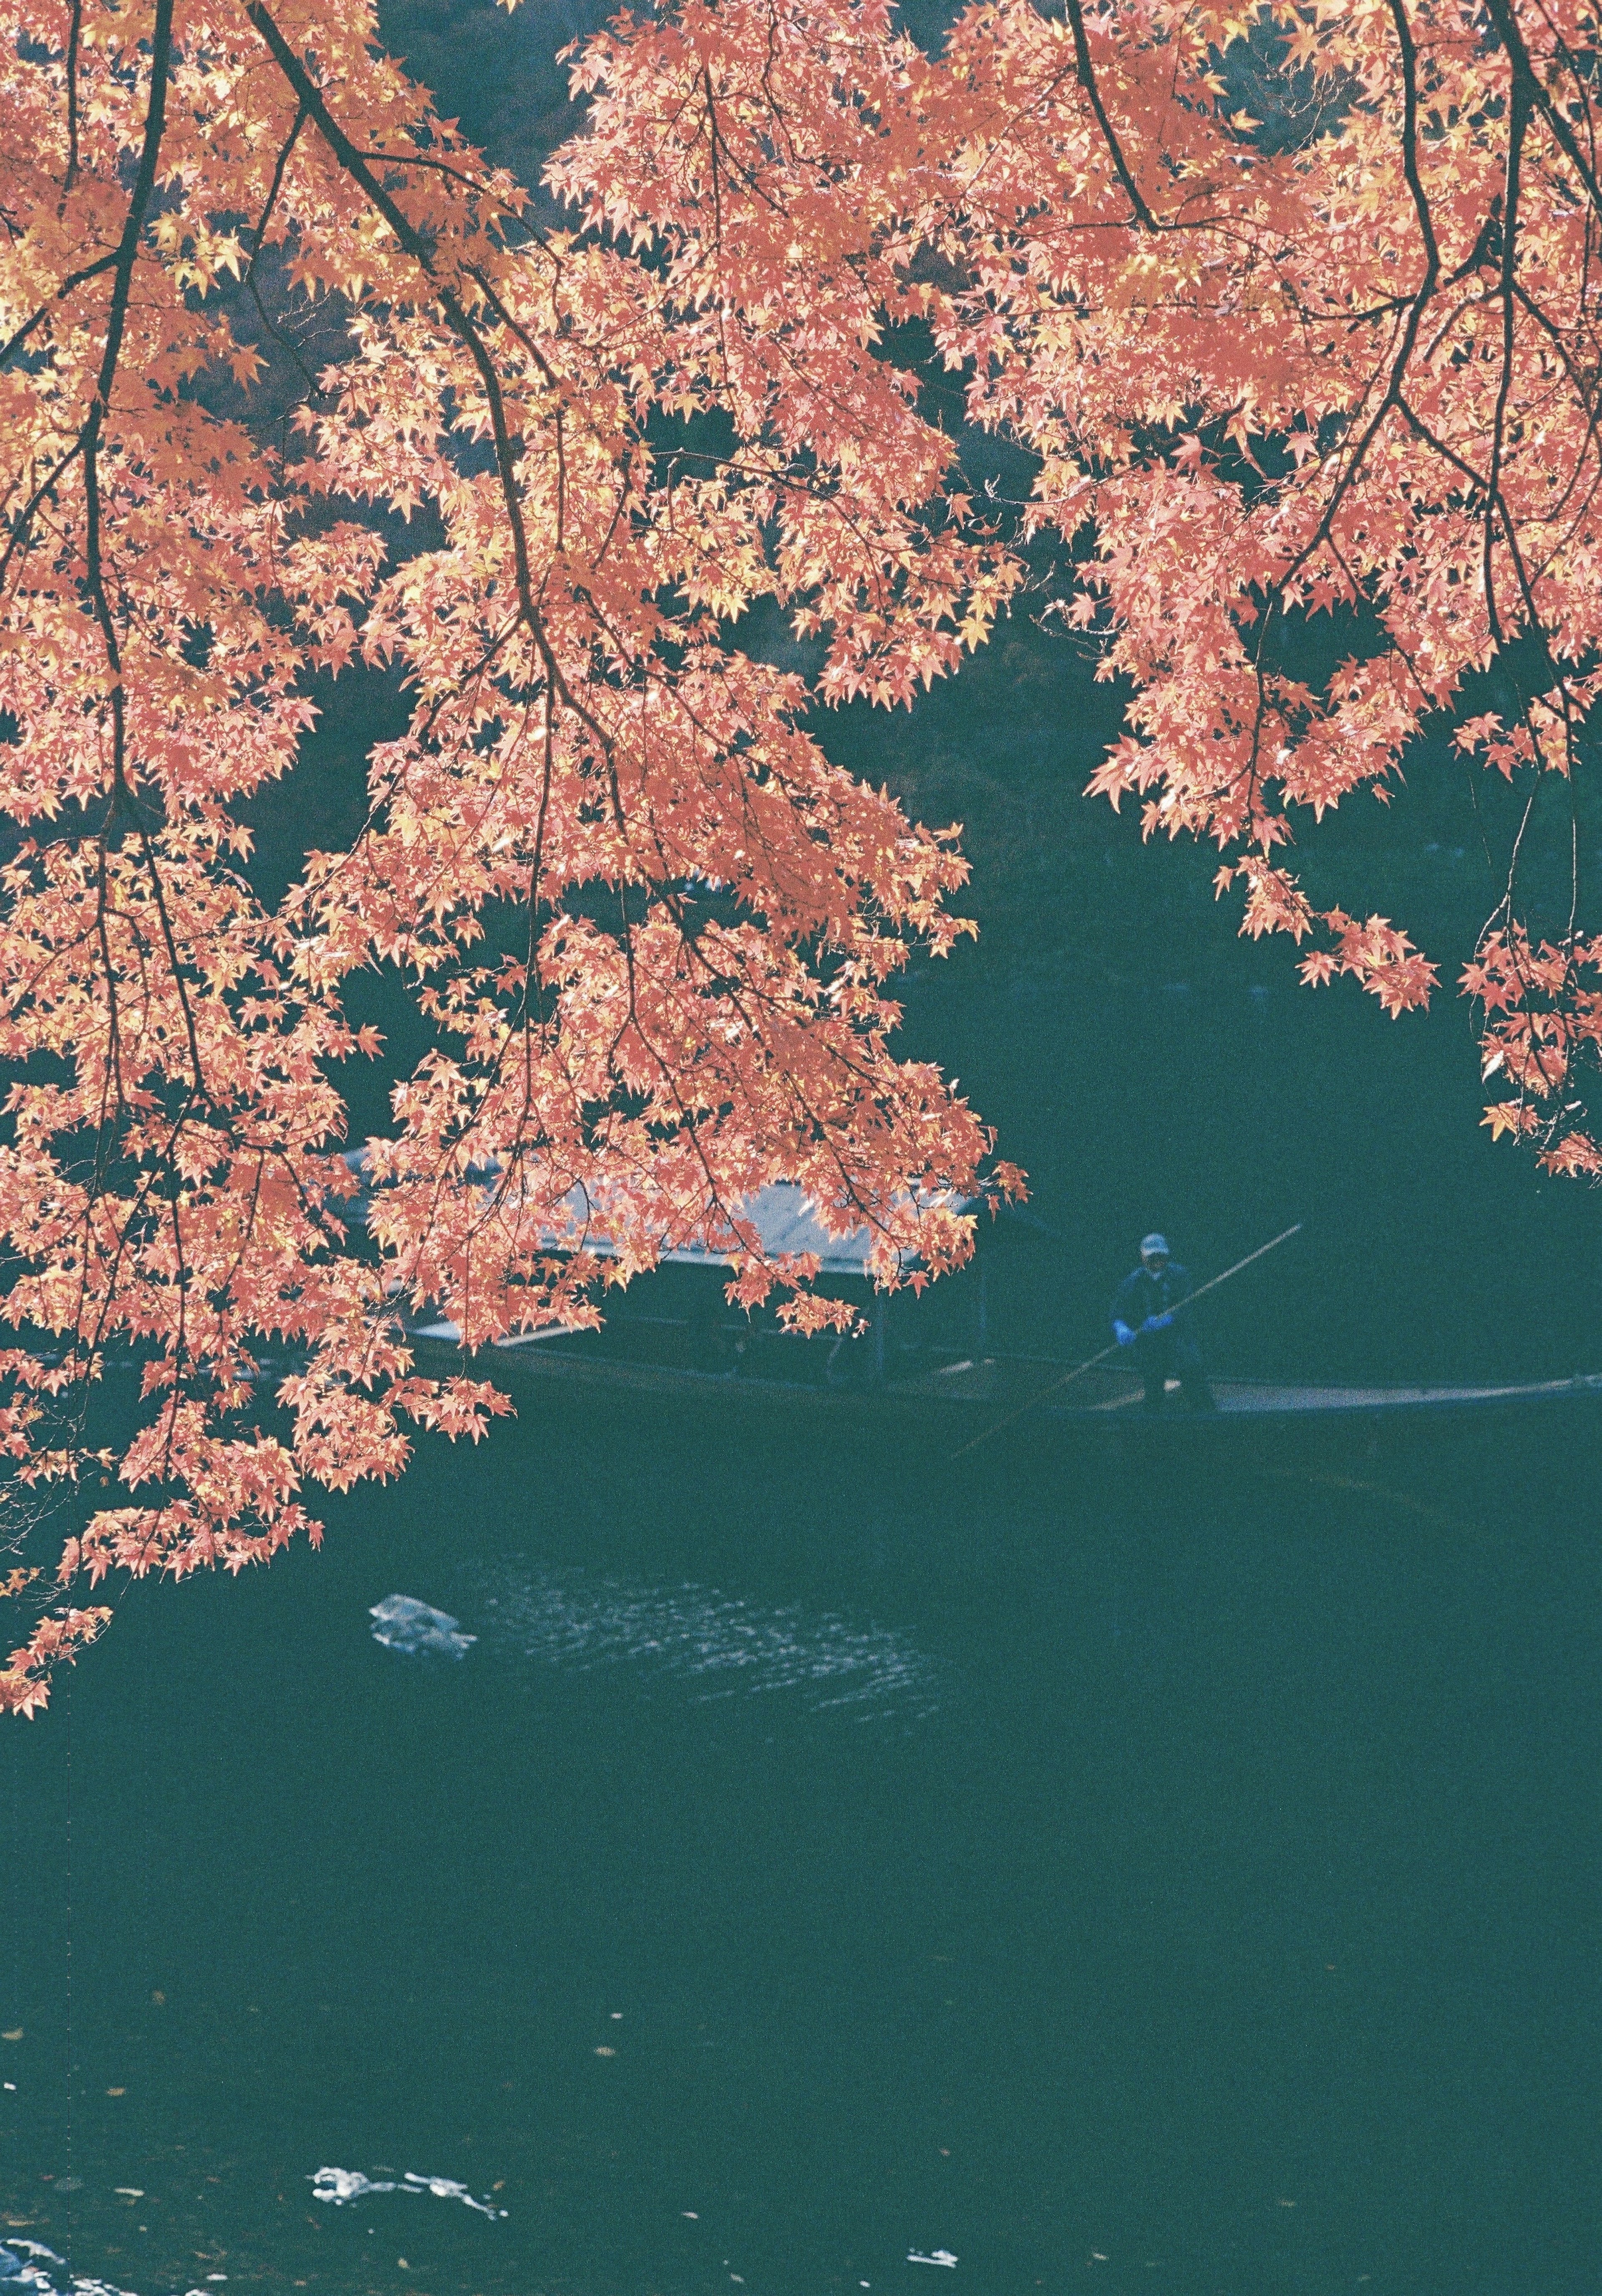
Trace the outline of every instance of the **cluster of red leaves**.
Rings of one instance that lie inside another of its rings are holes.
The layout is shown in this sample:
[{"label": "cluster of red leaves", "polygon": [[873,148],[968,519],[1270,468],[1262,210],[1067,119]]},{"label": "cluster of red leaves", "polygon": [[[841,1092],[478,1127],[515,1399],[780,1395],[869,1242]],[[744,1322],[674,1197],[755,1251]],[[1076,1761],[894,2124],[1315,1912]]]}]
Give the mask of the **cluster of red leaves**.
[{"label": "cluster of red leaves", "polygon": [[110,1619],[110,1609],[99,1605],[84,1609],[71,1608],[41,1618],[25,1644],[13,1650],[0,1672],[0,1711],[11,1710],[29,1719],[47,1703],[51,1672],[57,1665],[74,1662],[79,1650],[94,1640]]},{"label": "cluster of red leaves", "polygon": [[1299,942],[1318,924],[1331,935],[1331,945],[1312,950],[1297,969],[1307,986],[1324,986],[1339,973],[1354,977],[1392,1018],[1427,1004],[1438,971],[1413,946],[1406,933],[1378,914],[1357,921],[1339,908],[1315,913],[1289,873],[1258,853],[1220,867],[1214,882],[1219,896],[1238,882],[1246,889],[1240,931],[1252,939],[1282,931]]},{"label": "cluster of red leaves", "polygon": [[1488,1106],[1483,1119],[1495,1137],[1529,1138],[1545,1168],[1569,1176],[1602,1176],[1602,1151],[1578,1119],[1584,1104],[1572,1093],[1578,1068],[1602,1052],[1602,939],[1573,939],[1559,947],[1545,941],[1535,947],[1516,923],[1485,936],[1474,960],[1464,970],[1460,985],[1483,1011],[1483,1076],[1506,1079],[1515,1096]]}]

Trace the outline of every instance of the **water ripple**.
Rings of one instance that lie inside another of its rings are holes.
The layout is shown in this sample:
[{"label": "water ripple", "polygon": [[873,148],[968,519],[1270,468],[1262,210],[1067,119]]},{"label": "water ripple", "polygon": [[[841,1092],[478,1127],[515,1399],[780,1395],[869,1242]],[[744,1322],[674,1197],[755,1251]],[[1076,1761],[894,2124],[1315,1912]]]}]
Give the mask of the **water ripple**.
[{"label": "water ripple", "polygon": [[511,1559],[472,1573],[471,1595],[460,1598],[486,1651],[576,1673],[628,1667],[645,1677],[682,1682],[691,1703],[765,1693],[790,1693],[808,1710],[847,1710],[862,1717],[892,1709],[901,1717],[932,1713],[939,1702],[939,1662],[901,1630],[799,1605],[773,1605],[691,1582],[661,1587],[574,1570],[560,1574]]}]

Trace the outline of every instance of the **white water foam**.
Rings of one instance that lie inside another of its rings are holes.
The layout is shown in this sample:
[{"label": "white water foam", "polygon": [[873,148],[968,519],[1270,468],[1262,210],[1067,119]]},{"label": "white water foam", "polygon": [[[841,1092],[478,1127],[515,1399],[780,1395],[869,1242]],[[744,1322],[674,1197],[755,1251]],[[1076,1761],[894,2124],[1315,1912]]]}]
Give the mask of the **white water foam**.
[{"label": "white water foam", "polygon": [[311,2178],[314,2199],[339,2207],[368,2195],[398,2193],[418,2197],[427,2194],[436,2198],[455,2200],[491,2219],[504,2218],[508,2212],[486,2198],[476,2198],[465,2185],[457,2180],[408,2171],[398,2180],[375,2181],[362,2172],[323,2166]]},{"label": "white water foam", "polygon": [[[130,2292],[98,2278],[69,2276],[65,2260],[42,2244],[12,2236],[0,2247],[0,2291],[6,2296],[130,2296]],[[189,2289],[184,2296],[217,2296],[214,2289]]]},{"label": "white water foam", "polygon": [[[132,2296],[132,2292],[102,2279],[70,2275],[65,2260],[45,2245],[11,2234],[0,2247],[0,2296]],[[488,2198],[478,2198],[460,2180],[409,2171],[397,2180],[372,2180],[361,2172],[324,2166],[310,2177],[314,2198],[338,2206],[375,2195],[393,2194],[454,2201],[493,2220],[503,2219],[509,2212]],[[185,2290],[184,2296],[220,2296],[217,2288],[209,2285]],[[208,2274],[208,2284],[226,2281],[226,2274]]]}]

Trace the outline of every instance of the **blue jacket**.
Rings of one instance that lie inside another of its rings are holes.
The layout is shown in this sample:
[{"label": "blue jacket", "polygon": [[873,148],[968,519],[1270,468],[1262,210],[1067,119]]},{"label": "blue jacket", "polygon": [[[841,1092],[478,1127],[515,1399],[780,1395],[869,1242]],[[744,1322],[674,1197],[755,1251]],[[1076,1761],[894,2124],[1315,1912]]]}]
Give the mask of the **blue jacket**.
[{"label": "blue jacket", "polygon": [[[1139,1333],[1148,1316],[1165,1313],[1189,1296],[1191,1280],[1183,1266],[1170,1259],[1159,1275],[1148,1271],[1143,1264],[1136,1267],[1120,1284],[1112,1307],[1112,1322],[1125,1324]],[[1152,1336],[1171,1340],[1175,1332],[1165,1333]]]}]

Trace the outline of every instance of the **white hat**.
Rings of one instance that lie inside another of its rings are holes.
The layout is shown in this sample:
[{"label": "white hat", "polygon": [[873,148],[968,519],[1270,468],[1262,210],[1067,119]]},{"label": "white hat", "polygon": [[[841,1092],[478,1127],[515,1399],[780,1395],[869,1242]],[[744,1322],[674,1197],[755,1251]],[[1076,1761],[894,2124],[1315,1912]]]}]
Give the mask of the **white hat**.
[{"label": "white hat", "polygon": [[1140,1249],[1142,1259],[1160,1255],[1165,1257],[1169,1256],[1169,1249],[1165,1238],[1160,1234],[1153,1232],[1142,1239]]}]

